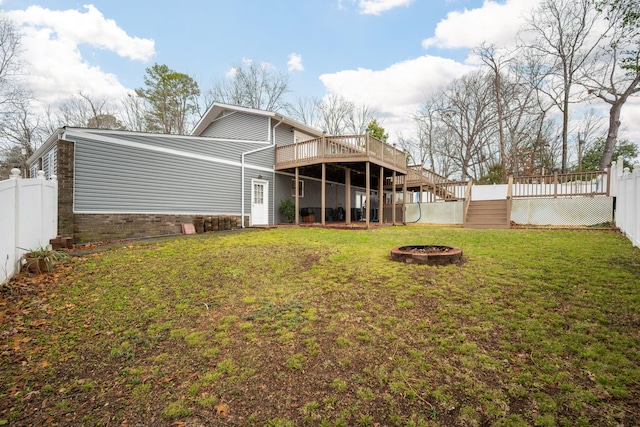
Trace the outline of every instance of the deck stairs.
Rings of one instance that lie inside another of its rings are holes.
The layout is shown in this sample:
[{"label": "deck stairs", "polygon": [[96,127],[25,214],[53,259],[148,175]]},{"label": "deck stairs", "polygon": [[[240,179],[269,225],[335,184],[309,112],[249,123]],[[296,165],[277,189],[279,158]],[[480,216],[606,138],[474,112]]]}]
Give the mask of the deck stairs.
[{"label": "deck stairs", "polygon": [[488,200],[470,201],[465,217],[463,228],[489,229],[506,229],[510,228],[510,204],[508,199],[503,200]]},{"label": "deck stairs", "polygon": [[[460,182],[450,180],[444,176],[438,174],[432,170],[424,167],[421,164],[417,165],[412,165],[408,166],[408,172],[406,176],[396,176],[395,181],[395,185],[396,189],[401,189],[404,183],[408,189],[412,189],[432,193],[436,200],[449,201],[456,201],[461,199],[455,194],[455,189],[460,186]],[[385,189],[393,189],[393,183],[391,178],[387,178]]]}]

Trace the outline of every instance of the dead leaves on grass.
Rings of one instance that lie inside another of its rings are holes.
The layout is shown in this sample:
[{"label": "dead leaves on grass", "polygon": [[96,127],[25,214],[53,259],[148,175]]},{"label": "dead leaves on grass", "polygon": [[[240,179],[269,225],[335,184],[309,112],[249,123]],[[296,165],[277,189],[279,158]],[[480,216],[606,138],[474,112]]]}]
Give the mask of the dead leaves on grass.
[{"label": "dead leaves on grass", "polygon": [[[55,293],[59,283],[65,277],[72,266],[58,265],[55,271],[51,274],[36,274],[21,272],[9,281],[0,294],[0,356],[7,357],[10,363],[20,363],[25,366],[33,355],[39,352],[41,347],[33,345],[35,339],[33,334],[50,326],[52,316],[59,310],[49,303],[55,298]],[[41,363],[36,366],[44,369],[48,367],[48,363]],[[66,305],[63,309],[70,309]]]},{"label": "dead leaves on grass", "polygon": [[229,409],[227,405],[223,403],[221,403],[219,404],[214,406],[215,410],[216,410],[216,414],[222,417],[227,417]]}]

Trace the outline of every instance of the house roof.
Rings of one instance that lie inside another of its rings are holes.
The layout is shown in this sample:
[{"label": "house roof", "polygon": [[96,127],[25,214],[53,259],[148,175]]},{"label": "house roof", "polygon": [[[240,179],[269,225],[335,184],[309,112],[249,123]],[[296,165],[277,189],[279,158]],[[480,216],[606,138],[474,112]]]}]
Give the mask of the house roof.
[{"label": "house roof", "polygon": [[[207,127],[207,126],[224,112],[241,112],[273,118],[275,120],[283,123],[312,136],[318,137],[322,136],[322,131],[306,125],[288,117],[273,112],[262,110],[214,102],[198,123],[190,135],[184,135],[152,133],[153,137],[184,138],[207,138],[199,136]],[[54,132],[29,158],[26,162],[30,165],[51,147],[59,139],[64,139],[66,131],[87,132],[96,134],[101,133],[114,133],[123,132],[129,134],[148,134],[148,133],[132,131],[124,131],[67,127],[65,126]]]},{"label": "house roof", "polygon": [[210,124],[224,112],[241,112],[273,118],[277,121],[282,122],[296,129],[317,137],[322,136],[322,131],[302,123],[283,115],[269,111],[214,102],[200,120],[191,133],[191,135],[196,136],[200,135]]},{"label": "house roof", "polygon": [[34,160],[39,158],[45,152],[64,134],[64,128],[60,128],[53,132],[51,136],[36,150],[34,152],[27,160],[27,165],[31,165]]}]

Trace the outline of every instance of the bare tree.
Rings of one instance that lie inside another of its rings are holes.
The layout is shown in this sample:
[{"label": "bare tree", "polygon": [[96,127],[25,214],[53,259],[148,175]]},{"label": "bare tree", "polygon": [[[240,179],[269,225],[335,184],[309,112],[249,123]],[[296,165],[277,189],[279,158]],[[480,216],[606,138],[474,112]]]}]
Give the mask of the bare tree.
[{"label": "bare tree", "polygon": [[435,94],[426,99],[417,112],[412,116],[416,127],[415,137],[411,140],[400,139],[400,143],[401,147],[408,151],[415,164],[421,164],[437,171],[437,163],[436,159],[441,151],[438,146],[438,142],[442,140],[443,132],[442,128],[443,124],[440,117],[440,101]]},{"label": "bare tree", "polygon": [[48,135],[45,129],[42,125],[38,115],[33,114],[33,100],[26,95],[21,98],[16,99],[12,104],[12,109],[5,112],[0,129],[1,138],[0,147],[4,161],[0,162],[0,166],[2,170],[1,174],[2,178],[8,177],[9,170],[13,167],[17,167],[23,170],[26,177],[26,161],[41,144]]},{"label": "bare tree", "polygon": [[54,125],[49,127],[57,128],[62,126],[85,127],[100,129],[123,129],[125,128],[116,116],[118,114],[115,109],[108,100],[104,98],[98,99],[80,89],[75,96],[73,96],[59,106],[54,115],[53,121]]},{"label": "bare tree", "polygon": [[600,170],[604,170],[611,164],[613,152],[621,123],[620,116],[622,108],[628,98],[640,92],[640,0],[606,0],[599,3],[599,7],[612,27],[611,35],[606,46],[603,50],[601,73],[594,75],[587,75],[585,86],[590,94],[604,101],[610,105],[609,116],[609,125],[602,158],[599,165]]},{"label": "bare tree", "polygon": [[19,83],[19,75],[22,65],[18,58],[21,48],[21,38],[13,22],[8,19],[3,13],[0,13],[0,109],[7,105],[10,110],[14,107],[10,105],[23,96],[24,91]]},{"label": "bare tree", "polygon": [[350,134],[361,135],[365,133],[369,126],[376,118],[376,110],[368,105],[366,104],[351,103],[351,109],[348,115],[344,117],[345,123],[346,133]]},{"label": "bare tree", "polygon": [[354,104],[340,95],[332,93],[327,95],[326,95],[318,105],[319,115],[319,127],[328,134],[335,135],[346,134],[346,123],[344,119],[350,114],[354,107]]},{"label": "bare tree", "polygon": [[484,164],[493,163],[492,159],[494,152],[490,143],[495,133],[495,116],[492,109],[493,98],[490,88],[493,82],[482,71],[474,71],[454,80],[451,85],[444,90],[440,107],[441,118],[448,130],[454,135],[453,141],[453,152],[449,153],[451,159],[457,167],[463,180],[469,177],[476,179],[480,176]]},{"label": "bare tree", "polygon": [[321,101],[317,98],[313,97],[306,97],[296,96],[293,103],[286,104],[286,112],[288,116],[306,125],[314,127],[318,127],[319,119],[319,105]]},{"label": "bare tree", "polygon": [[34,125],[31,106],[31,96],[28,90],[23,86],[21,73],[23,64],[18,60],[21,49],[21,38],[13,22],[0,12],[0,166],[2,177],[6,177],[11,167],[18,166],[23,167],[24,161],[33,151],[38,141],[36,136],[37,124]]},{"label": "bare tree", "polygon": [[145,117],[147,113],[145,106],[144,98],[140,97],[135,93],[128,93],[127,96],[120,101],[121,105],[120,106],[123,126],[128,130],[142,132],[148,131],[147,129]]},{"label": "bare tree", "polygon": [[577,151],[577,171],[583,171],[583,154],[592,147],[595,140],[601,137],[602,118],[597,115],[595,111],[592,109],[583,114],[582,118],[577,125],[576,139]]},{"label": "bare tree", "polygon": [[544,90],[563,115],[562,128],[562,173],[566,172],[567,164],[568,131],[570,114],[569,113],[570,104],[582,98],[576,94],[575,86],[582,76],[589,74],[594,63],[594,56],[596,49],[608,32],[608,28],[601,32],[595,28],[598,21],[598,15],[592,0],[543,0],[539,7],[533,12],[527,23],[524,35],[533,37],[527,44],[528,48],[535,51],[545,59],[548,67],[548,76]]},{"label": "bare tree", "polygon": [[502,78],[504,62],[501,57],[497,54],[495,46],[486,46],[484,44],[474,50],[486,66],[491,70],[493,83],[492,89],[495,99],[495,103],[496,119],[498,127],[499,149],[499,159],[502,172],[502,182],[506,181],[507,169],[507,165],[506,142],[504,124],[505,126],[505,114],[502,97],[503,87]]},{"label": "bare tree", "polygon": [[296,97],[295,102],[288,105],[286,109],[288,115],[293,118],[307,125],[318,128],[331,135],[352,134],[357,135],[361,135],[365,133],[369,126],[376,119],[376,110],[370,106],[365,104],[360,104],[349,101],[342,96],[334,93],[329,93],[321,99],[313,98]]},{"label": "bare tree", "polygon": [[244,65],[234,64],[228,76],[217,81],[205,96],[210,100],[209,105],[214,101],[251,108],[277,112],[286,109],[287,105],[284,96],[289,90],[288,85],[289,76],[281,73],[268,63],[257,63],[252,61]]}]

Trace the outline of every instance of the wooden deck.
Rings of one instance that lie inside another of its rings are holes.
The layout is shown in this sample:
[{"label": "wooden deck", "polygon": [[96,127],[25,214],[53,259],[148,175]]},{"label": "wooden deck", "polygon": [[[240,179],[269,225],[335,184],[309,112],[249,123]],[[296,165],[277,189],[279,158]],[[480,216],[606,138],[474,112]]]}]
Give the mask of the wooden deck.
[{"label": "wooden deck", "polygon": [[[395,177],[395,184],[396,188],[400,188],[406,183],[406,189],[415,190],[422,192],[428,192],[434,195],[433,201],[439,200],[450,201],[460,200],[464,198],[464,189],[469,182],[462,182],[454,181],[436,173],[430,169],[424,168],[423,165],[412,165],[408,167],[407,174],[403,176],[401,175]],[[388,189],[393,188],[393,183],[390,179],[385,187]]]},{"label": "wooden deck", "polygon": [[297,167],[302,167],[324,163],[359,163],[370,162],[401,174],[407,174],[406,156],[405,152],[396,148],[369,135],[341,136],[326,136],[301,142],[276,147],[276,157],[275,170],[285,170]]}]

